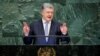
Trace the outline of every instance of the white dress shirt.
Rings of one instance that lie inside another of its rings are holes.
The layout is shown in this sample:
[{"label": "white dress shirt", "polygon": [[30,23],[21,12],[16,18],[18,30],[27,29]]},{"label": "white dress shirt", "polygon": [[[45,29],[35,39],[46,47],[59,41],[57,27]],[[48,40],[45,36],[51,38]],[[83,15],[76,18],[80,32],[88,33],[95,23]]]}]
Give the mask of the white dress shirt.
[{"label": "white dress shirt", "polygon": [[[48,21],[48,32],[47,36],[49,36],[51,24],[51,20],[49,23]],[[46,21],[47,20],[42,19],[43,24],[43,28],[45,31]],[[48,37],[46,37],[46,41],[48,41]],[[46,36],[46,35],[45,34],[45,36]]]},{"label": "white dress shirt", "polygon": [[[51,24],[51,20],[48,24],[48,35],[49,35]],[[46,24],[46,20],[42,19],[43,25],[43,29],[45,29],[45,24],[46,26],[45,22]]]}]

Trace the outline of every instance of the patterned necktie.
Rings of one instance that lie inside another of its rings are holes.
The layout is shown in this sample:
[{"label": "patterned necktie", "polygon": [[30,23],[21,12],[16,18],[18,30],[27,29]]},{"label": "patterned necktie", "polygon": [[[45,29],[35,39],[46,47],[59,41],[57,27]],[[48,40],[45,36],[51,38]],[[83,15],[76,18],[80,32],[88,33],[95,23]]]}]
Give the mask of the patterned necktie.
[{"label": "patterned necktie", "polygon": [[[48,22],[45,22],[45,36],[48,36]],[[48,42],[48,37],[44,38],[46,39],[46,42]]]}]

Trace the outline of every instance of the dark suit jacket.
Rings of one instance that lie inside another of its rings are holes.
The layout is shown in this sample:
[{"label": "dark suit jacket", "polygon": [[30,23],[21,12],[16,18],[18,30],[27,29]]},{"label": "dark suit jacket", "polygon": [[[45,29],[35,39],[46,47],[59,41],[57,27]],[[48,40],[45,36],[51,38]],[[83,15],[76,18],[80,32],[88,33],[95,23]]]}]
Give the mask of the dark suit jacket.
[{"label": "dark suit jacket", "polygon": [[[69,37],[66,37],[66,36],[68,36],[68,34],[64,35],[61,33],[61,31],[60,31],[60,23],[59,23],[53,20],[51,21],[50,33],[49,33],[49,39],[47,43],[45,39],[45,36],[44,36],[45,34],[44,34],[43,23],[42,23],[42,20],[38,20],[38,21],[34,22],[30,25],[30,32],[29,32],[29,36],[26,37],[26,36],[24,36],[23,40],[25,44],[31,44],[32,43],[37,45],[54,45],[54,44],[59,44],[59,39],[60,41],[65,41],[67,45],[70,42],[70,38]],[[56,35],[61,36],[61,37],[58,37]],[[54,35],[55,35],[55,36]],[[65,36],[65,37],[64,37]]]}]

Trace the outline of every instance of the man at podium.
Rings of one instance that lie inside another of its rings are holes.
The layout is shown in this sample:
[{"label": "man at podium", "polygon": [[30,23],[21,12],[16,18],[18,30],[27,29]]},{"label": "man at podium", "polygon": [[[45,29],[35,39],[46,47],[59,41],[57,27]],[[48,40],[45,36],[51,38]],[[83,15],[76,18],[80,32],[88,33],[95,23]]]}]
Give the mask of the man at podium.
[{"label": "man at podium", "polygon": [[70,41],[70,37],[68,37],[68,30],[66,24],[67,23],[64,23],[62,24],[54,20],[53,21],[54,11],[54,6],[50,3],[44,3],[41,8],[41,15],[42,15],[41,19],[34,22],[29,25],[31,26],[26,25],[28,24],[24,22],[23,30],[24,36],[23,40],[25,44],[30,45],[30,44],[41,45],[54,45],[59,44],[59,40],[62,41],[64,41],[67,45]]}]

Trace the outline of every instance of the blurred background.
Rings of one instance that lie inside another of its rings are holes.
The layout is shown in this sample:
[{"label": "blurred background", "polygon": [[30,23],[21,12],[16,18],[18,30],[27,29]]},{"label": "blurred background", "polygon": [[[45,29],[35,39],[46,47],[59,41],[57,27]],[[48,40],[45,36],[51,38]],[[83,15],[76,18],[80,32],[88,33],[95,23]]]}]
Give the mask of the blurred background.
[{"label": "blurred background", "polygon": [[55,8],[55,12],[54,19],[58,20],[59,21],[66,21],[66,22],[68,26],[68,32],[71,39],[71,41],[70,45],[100,45],[100,0],[0,0],[0,45],[23,45],[23,39],[22,41],[23,35],[22,28],[23,24],[22,23],[23,21],[27,21],[29,24],[33,21],[39,19],[40,19],[40,6],[45,2],[49,2],[53,3]]}]

